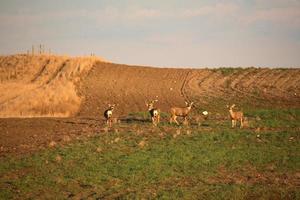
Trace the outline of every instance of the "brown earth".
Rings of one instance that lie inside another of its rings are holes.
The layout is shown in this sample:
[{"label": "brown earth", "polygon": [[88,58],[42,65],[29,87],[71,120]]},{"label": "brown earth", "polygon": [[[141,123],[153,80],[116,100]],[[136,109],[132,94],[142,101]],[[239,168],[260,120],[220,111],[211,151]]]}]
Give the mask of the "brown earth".
[{"label": "brown earth", "polygon": [[117,103],[118,105],[116,110],[119,115],[126,115],[132,112],[145,111],[145,101],[153,99],[159,99],[157,105],[163,112],[169,112],[170,106],[185,106],[184,101],[194,101],[198,111],[206,109],[214,111],[226,110],[226,104],[234,103],[240,106],[246,106],[250,103],[249,107],[300,107],[300,69],[259,69],[255,68],[239,69],[231,69],[230,74],[224,69],[217,70],[205,69],[188,69],[156,68],[133,66],[120,65],[110,63],[96,62],[94,66],[86,77],[80,90],[81,95],[84,99],[77,116],[99,116],[106,107],[108,103]]},{"label": "brown earth", "polygon": [[225,104],[235,103],[241,108],[249,107],[300,108],[300,69],[235,68],[227,69],[182,69],[130,66],[105,62],[101,58],[91,57],[72,58],[65,56],[58,56],[40,55],[34,56],[18,55],[0,57],[0,119],[0,156],[10,152],[23,152],[49,145],[51,141],[62,141],[65,136],[75,137],[94,131],[100,131],[103,126],[103,112],[107,107],[108,102],[117,104],[114,116],[125,119],[130,113],[146,111],[145,101],[159,99],[157,106],[164,112],[168,112],[171,106],[184,106],[184,101],[195,101],[194,115],[204,110],[223,115],[226,111]]}]

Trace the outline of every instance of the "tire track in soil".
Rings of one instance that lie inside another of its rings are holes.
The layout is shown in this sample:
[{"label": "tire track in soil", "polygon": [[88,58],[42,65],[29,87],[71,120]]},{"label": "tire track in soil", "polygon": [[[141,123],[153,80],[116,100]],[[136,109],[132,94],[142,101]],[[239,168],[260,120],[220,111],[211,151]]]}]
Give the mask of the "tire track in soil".
[{"label": "tire track in soil", "polygon": [[49,79],[46,83],[46,84],[50,84],[55,78],[57,78],[59,73],[63,71],[62,70],[66,67],[67,62],[69,62],[69,60],[67,60],[63,62],[61,66],[57,68],[57,69]]},{"label": "tire track in soil", "polygon": [[47,66],[50,64],[51,60],[49,59],[48,59],[45,64],[44,64],[36,75],[34,75],[34,78],[29,82],[33,83],[36,82],[37,79],[40,78],[40,77],[44,72]]},{"label": "tire track in soil", "polygon": [[227,97],[224,97],[227,93],[224,87],[220,87],[225,84],[222,82],[226,82],[227,78],[217,73],[216,72],[203,70],[196,73],[195,74],[188,82],[187,87],[188,90],[191,95],[198,98],[198,102],[207,102],[202,100],[205,96],[205,99],[210,98],[208,99],[216,98],[220,99],[224,99]]},{"label": "tire track in soil", "polygon": [[[242,90],[237,87],[241,81],[241,80],[245,79],[245,81],[251,72],[247,71],[246,72],[241,74],[236,77],[234,77],[234,81],[232,83],[231,81],[230,87],[236,94],[242,96],[243,98],[252,99],[261,100],[265,100],[265,99],[256,95],[252,93],[247,92]],[[253,79],[256,83],[258,81],[257,78],[258,77],[261,75],[259,74]],[[267,72],[262,71],[258,73],[265,73]]]},{"label": "tire track in soil", "polygon": [[292,74],[288,71],[283,72],[278,70],[279,69],[271,70],[269,69],[266,74],[261,75],[260,80],[259,78],[258,87],[256,88],[260,88],[260,92],[264,97],[264,99],[267,99],[270,104],[278,103],[280,100],[281,104],[290,105],[295,104],[293,103],[297,101],[297,99],[292,92],[288,92],[288,86],[294,84],[289,83],[290,84],[286,84],[284,83],[288,83],[290,79]]},{"label": "tire track in soil", "polygon": [[[264,87],[267,78],[270,76],[272,76],[272,74],[269,69],[261,69],[264,70],[264,71],[256,73],[252,79],[251,76],[247,77],[246,86],[244,83],[243,88],[250,88],[250,92],[253,92],[253,90],[259,92],[260,94],[263,92],[263,88],[265,88],[265,85]],[[260,97],[252,93],[251,93],[250,97],[256,98],[257,100],[261,100],[265,101],[269,103],[271,102],[271,98],[266,98],[266,96]],[[250,95],[249,91],[244,91],[247,93],[248,92]],[[254,70],[254,74],[255,72],[257,70]]]},{"label": "tire track in soil", "polygon": [[185,89],[187,82],[191,80],[192,79],[188,79],[189,74],[193,72],[192,70],[189,70],[186,74],[181,87],[180,90],[180,92],[185,101],[190,102],[189,98],[188,97],[185,92]]}]

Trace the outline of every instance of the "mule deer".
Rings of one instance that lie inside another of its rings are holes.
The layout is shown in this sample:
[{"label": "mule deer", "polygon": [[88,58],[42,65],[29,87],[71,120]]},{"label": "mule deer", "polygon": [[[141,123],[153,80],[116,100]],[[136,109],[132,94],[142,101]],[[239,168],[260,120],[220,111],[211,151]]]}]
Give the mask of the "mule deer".
[{"label": "mule deer", "polygon": [[160,110],[154,107],[154,102],[156,102],[159,100],[154,100],[148,103],[146,101],[146,105],[148,108],[148,110],[151,116],[151,118],[153,125],[157,126],[156,125],[160,122]]},{"label": "mule deer", "polygon": [[229,107],[229,105],[226,106],[229,108],[229,111],[232,124],[232,128],[236,127],[236,123],[238,119],[240,122],[240,128],[243,128],[244,116],[243,112],[239,111],[233,111],[233,109],[235,106],[235,104],[233,104],[233,105]]},{"label": "mule deer", "polygon": [[189,113],[191,110],[193,103],[192,101],[191,103],[185,102],[186,103],[186,107],[184,108],[176,107],[172,107],[170,110],[171,114],[170,123],[174,122],[178,125],[179,125],[178,121],[175,119],[178,117],[183,117],[185,122],[186,120],[187,122],[187,117]]},{"label": "mule deer", "polygon": [[113,118],[112,120],[113,111],[115,106],[115,104],[108,104],[108,108],[106,111],[105,109],[104,116],[106,120],[106,124],[110,127],[111,127],[112,123]]}]

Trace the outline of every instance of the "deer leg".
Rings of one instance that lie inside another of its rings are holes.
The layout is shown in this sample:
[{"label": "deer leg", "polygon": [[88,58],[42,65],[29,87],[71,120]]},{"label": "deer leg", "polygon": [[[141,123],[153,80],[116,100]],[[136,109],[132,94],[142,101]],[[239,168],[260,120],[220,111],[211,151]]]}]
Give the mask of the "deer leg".
[{"label": "deer leg", "polygon": [[243,128],[243,118],[241,118],[240,124],[240,128]]},{"label": "deer leg", "polygon": [[232,122],[232,128],[234,128],[234,120],[230,121]]},{"label": "deer leg", "polygon": [[177,116],[172,115],[170,119],[170,120],[171,125],[174,121],[175,123],[175,117]]},{"label": "deer leg", "polygon": [[179,122],[175,119],[178,117],[174,116],[174,121],[175,121],[178,126],[179,124]]},{"label": "deer leg", "polygon": [[156,117],[152,117],[152,122],[154,126],[158,125],[156,123]]}]

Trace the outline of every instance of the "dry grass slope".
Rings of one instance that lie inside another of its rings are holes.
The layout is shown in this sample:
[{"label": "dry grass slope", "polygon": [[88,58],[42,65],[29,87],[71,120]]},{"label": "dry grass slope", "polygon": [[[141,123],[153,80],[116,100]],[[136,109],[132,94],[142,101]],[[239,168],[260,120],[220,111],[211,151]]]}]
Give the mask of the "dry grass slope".
[{"label": "dry grass slope", "polygon": [[0,117],[66,117],[74,115],[80,107],[81,100],[76,91],[81,81],[87,74],[95,62],[100,59],[94,57],[80,58],[72,58],[65,56],[50,56],[42,55],[38,56],[14,55],[15,56],[0,57]]}]

